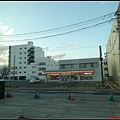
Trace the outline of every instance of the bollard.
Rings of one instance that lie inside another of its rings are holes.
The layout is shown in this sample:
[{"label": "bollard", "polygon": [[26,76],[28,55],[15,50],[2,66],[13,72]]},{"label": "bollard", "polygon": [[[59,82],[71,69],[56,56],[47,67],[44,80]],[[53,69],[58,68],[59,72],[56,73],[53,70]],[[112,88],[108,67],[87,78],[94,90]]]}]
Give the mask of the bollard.
[{"label": "bollard", "polygon": [[34,96],[34,98],[39,98],[39,95],[37,91]]}]

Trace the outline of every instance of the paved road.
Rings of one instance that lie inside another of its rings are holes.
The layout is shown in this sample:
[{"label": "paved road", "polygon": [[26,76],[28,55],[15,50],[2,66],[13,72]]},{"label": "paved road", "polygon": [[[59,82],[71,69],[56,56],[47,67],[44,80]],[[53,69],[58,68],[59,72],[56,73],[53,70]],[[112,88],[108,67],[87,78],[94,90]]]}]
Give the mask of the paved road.
[{"label": "paved road", "polygon": [[75,100],[72,101],[68,99],[68,93],[43,93],[39,93],[40,97],[39,99],[35,99],[34,97],[35,93],[33,92],[26,92],[20,91],[22,92],[12,92],[12,98],[8,98],[2,99],[0,101],[0,109],[1,111],[0,118],[19,118],[22,114],[24,117],[31,118],[61,118],[59,119],[66,118],[109,118],[110,115],[119,116],[120,116],[120,95],[114,95],[115,99],[115,101],[109,101],[108,98],[109,95],[101,95],[93,94],[75,93],[73,94],[75,99]]},{"label": "paved road", "polygon": [[48,83],[43,82],[36,84],[30,84],[29,81],[13,81],[15,82],[11,81],[6,81],[5,83],[6,89],[9,88],[25,89],[34,89],[34,88],[43,90],[45,89],[50,90],[48,89],[55,90],[55,89],[58,90],[56,89],[63,90],[78,90],[78,91],[82,89],[83,90],[89,90],[89,89],[93,90],[100,89],[102,87],[102,83],[100,82],[67,82],[63,83],[53,82],[46,82]]}]

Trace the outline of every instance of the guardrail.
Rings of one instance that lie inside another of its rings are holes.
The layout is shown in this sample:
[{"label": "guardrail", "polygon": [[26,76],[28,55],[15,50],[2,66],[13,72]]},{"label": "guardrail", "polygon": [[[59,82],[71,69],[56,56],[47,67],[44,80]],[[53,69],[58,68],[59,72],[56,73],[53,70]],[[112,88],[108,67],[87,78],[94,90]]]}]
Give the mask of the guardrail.
[{"label": "guardrail", "polygon": [[111,89],[118,89],[119,91],[120,88],[120,87],[119,87],[112,82],[110,81],[107,82],[107,83]]}]

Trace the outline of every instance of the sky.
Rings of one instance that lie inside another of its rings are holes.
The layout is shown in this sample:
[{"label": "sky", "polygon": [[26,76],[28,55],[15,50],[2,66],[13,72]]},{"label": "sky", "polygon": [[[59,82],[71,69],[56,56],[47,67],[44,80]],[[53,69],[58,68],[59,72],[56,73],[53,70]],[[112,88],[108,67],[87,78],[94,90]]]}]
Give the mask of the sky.
[{"label": "sky", "polygon": [[55,60],[77,59],[92,58],[100,57],[99,50],[100,45],[102,49],[102,56],[103,58],[106,51],[106,46],[110,33],[113,23],[113,18],[115,18],[114,14],[110,14],[116,12],[118,7],[119,1],[49,1],[51,2],[45,1],[15,1],[17,2],[11,1],[2,1],[0,4],[0,65],[4,65],[8,64],[8,50],[9,46],[27,44],[31,40],[36,47],[41,47],[45,53],[45,57],[50,56]]}]

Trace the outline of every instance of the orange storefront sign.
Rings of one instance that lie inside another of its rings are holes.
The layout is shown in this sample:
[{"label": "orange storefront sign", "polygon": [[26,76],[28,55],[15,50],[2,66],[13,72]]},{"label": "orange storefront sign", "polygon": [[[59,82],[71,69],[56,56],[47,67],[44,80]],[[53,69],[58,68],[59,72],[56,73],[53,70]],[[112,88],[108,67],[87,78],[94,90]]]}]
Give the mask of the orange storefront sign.
[{"label": "orange storefront sign", "polygon": [[43,74],[55,75],[64,74],[93,74],[95,72],[92,70],[88,70],[84,71],[71,71],[59,72],[43,72]]}]

